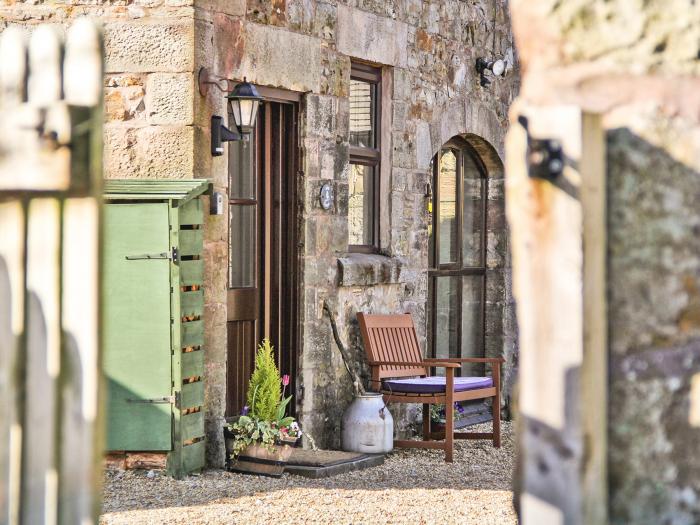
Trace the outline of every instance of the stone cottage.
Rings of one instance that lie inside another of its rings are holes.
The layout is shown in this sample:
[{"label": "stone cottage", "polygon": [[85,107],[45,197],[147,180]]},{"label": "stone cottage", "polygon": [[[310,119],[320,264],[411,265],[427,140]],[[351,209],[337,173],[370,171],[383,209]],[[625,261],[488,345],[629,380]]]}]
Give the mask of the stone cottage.
[{"label": "stone cottage", "polygon": [[[412,313],[426,354],[441,356],[506,356],[504,406],[507,410],[516,362],[516,333],[510,285],[508,242],[504,215],[503,148],[508,108],[519,84],[506,0],[78,0],[46,2],[5,0],[0,8],[0,27],[54,23],[60,28],[77,16],[94,16],[104,24],[106,55],[104,90],[104,169],[106,178],[208,178],[224,202],[223,214],[208,216],[205,227],[205,317],[207,457],[212,465],[224,463],[220,429],[225,417],[240,411],[256,343],[268,335],[278,350],[280,369],[292,376],[298,417],[319,446],[339,446],[340,417],[352,393],[322,305],[334,311],[343,340],[362,364],[363,354],[355,314],[359,311]],[[227,142],[222,156],[211,155],[211,116],[221,116],[231,128],[225,94],[245,77],[265,99],[249,141]],[[502,77],[477,73],[476,59],[505,59],[506,69]]]}]

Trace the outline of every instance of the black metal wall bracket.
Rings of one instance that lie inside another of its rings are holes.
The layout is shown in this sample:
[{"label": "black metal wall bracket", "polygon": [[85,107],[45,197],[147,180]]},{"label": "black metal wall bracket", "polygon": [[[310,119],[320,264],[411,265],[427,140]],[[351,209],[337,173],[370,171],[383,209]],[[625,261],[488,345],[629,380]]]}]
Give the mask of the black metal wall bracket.
[{"label": "black metal wall bracket", "polygon": [[528,136],[528,149],[527,154],[528,172],[530,177],[553,181],[557,179],[563,174],[564,164],[564,154],[562,146],[558,140],[549,138],[539,139],[535,139]]},{"label": "black metal wall bracket", "polygon": [[246,140],[248,139],[247,135],[239,133],[235,130],[231,130],[223,125],[223,117],[215,115],[211,117],[211,152],[212,156],[222,156],[224,151],[223,142]]}]

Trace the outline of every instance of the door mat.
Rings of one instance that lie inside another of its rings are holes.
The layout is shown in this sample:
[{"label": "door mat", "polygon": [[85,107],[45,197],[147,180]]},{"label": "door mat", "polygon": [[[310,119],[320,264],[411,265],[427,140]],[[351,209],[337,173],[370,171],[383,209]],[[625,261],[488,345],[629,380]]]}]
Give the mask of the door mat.
[{"label": "door mat", "polygon": [[380,465],[384,462],[384,454],[368,454],[326,450],[314,450],[294,449],[286,465],[285,472],[311,478],[323,478]]}]

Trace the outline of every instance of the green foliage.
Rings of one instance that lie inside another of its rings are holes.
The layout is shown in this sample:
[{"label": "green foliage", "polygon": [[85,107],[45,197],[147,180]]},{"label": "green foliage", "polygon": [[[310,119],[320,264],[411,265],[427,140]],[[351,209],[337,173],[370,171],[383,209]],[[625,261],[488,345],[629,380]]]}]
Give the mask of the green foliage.
[{"label": "green foliage", "polygon": [[273,452],[275,445],[293,442],[301,437],[302,432],[293,417],[285,416],[287,408],[293,396],[285,397],[282,388],[282,383],[285,387],[290,383],[287,375],[283,381],[275,364],[273,349],[267,337],[258,347],[255,358],[255,368],[250,380],[247,398],[247,406],[237,420],[229,425],[229,429],[233,432],[233,445],[232,458],[235,458],[251,445],[258,444]]},{"label": "green foliage", "polygon": [[235,459],[239,454],[249,446],[254,444],[259,443],[270,451],[273,451],[276,443],[280,437],[280,430],[274,423],[247,416],[240,416],[237,421],[228,426],[235,434],[233,445],[232,457]]},{"label": "green foliage", "polygon": [[269,339],[265,338],[258,348],[255,358],[255,369],[250,380],[247,396],[247,402],[250,409],[250,417],[264,421],[271,422],[278,419],[278,410],[280,405],[281,391],[281,378],[275,362],[273,349]]}]

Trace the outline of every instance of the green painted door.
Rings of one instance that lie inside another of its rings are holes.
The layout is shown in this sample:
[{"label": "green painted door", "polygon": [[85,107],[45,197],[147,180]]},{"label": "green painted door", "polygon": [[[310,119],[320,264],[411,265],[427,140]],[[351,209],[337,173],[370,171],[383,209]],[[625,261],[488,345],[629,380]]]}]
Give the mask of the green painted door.
[{"label": "green painted door", "polygon": [[168,207],[167,203],[147,203],[143,204],[108,204],[105,208],[103,295],[105,299],[103,325],[105,340],[103,368],[108,382],[107,450],[155,451],[171,449],[171,422],[172,406],[168,403],[150,403],[145,400],[161,400],[170,396],[172,383],[171,358],[170,259],[157,257],[170,253]]}]

